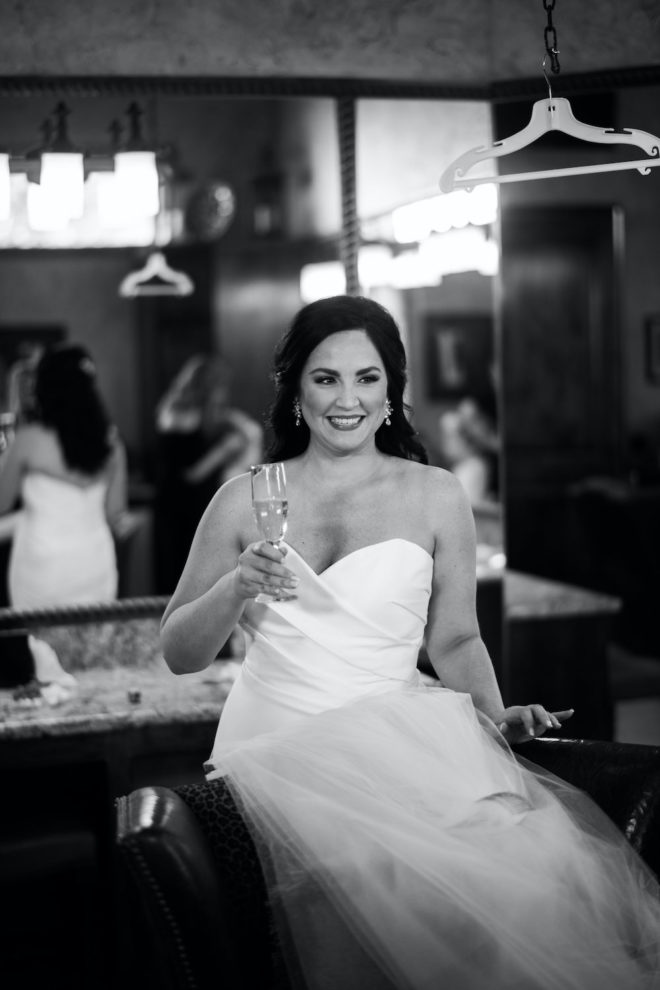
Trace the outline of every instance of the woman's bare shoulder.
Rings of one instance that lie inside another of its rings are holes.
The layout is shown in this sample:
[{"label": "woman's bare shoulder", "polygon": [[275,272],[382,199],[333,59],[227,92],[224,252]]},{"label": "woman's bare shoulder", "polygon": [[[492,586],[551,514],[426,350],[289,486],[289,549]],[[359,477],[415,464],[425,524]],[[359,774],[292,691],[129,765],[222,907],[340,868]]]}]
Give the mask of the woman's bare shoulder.
[{"label": "woman's bare shoulder", "polygon": [[399,510],[423,523],[426,530],[434,534],[435,539],[445,531],[447,526],[453,527],[465,521],[469,524],[471,517],[471,510],[463,488],[456,476],[444,468],[411,462],[407,462],[401,474],[398,486],[399,494]]},{"label": "woman's bare shoulder", "polygon": [[59,442],[56,433],[38,422],[21,424],[16,431],[14,441],[17,451],[20,451],[24,458],[38,460],[45,455],[50,458],[54,454],[59,454],[60,450]]},{"label": "woman's bare shoulder", "polygon": [[453,494],[460,495],[462,488],[459,481],[453,473],[443,468],[425,464],[419,462],[401,459],[399,470],[400,479],[406,484],[412,485],[415,491],[425,495],[431,492],[438,494],[442,493],[448,495]]},{"label": "woman's bare shoulder", "polygon": [[246,472],[238,475],[226,481],[214,494],[209,504],[205,514],[212,524],[220,526],[229,524],[235,528],[245,529],[250,523],[252,519],[251,490],[250,474]]},{"label": "woman's bare shoulder", "polygon": [[54,439],[55,435],[53,430],[39,422],[35,421],[22,423],[17,427],[15,436],[17,440],[22,439],[25,441],[47,438]]}]

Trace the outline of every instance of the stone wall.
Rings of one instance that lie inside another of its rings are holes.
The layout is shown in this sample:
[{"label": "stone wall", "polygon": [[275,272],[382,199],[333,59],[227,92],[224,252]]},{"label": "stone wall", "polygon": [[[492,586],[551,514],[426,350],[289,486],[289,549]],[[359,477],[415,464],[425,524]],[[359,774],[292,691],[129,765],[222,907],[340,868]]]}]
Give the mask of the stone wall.
[{"label": "stone wall", "polygon": [[[17,0],[2,7],[0,38],[0,63],[3,75],[107,75],[337,77],[408,80],[482,85],[490,81],[540,75],[546,15],[540,0],[392,0],[272,0],[190,0],[185,5],[169,0],[93,0],[81,4],[76,0]],[[660,8],[647,0],[599,0],[597,5],[577,3],[559,4],[554,15],[564,72],[572,73],[657,64],[660,47]]]}]

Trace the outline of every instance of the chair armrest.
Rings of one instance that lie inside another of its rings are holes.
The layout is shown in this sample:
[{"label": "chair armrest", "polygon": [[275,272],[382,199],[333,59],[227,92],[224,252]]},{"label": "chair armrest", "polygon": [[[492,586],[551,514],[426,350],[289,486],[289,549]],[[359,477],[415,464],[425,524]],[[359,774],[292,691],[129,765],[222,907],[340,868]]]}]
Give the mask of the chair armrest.
[{"label": "chair armrest", "polygon": [[196,987],[200,990],[239,987],[238,968],[223,920],[231,909],[226,896],[219,883],[211,850],[194,814],[178,794],[166,787],[145,787],[117,800],[117,849],[138,894],[142,919],[146,920],[145,931],[138,931],[138,938],[151,937],[153,951],[147,953],[150,964],[161,966],[160,987]]},{"label": "chair armrest", "polygon": [[601,741],[544,738],[514,747],[514,751],[523,763],[528,760],[585,791],[622,831],[634,849],[639,853],[656,875],[660,876],[660,747]]}]

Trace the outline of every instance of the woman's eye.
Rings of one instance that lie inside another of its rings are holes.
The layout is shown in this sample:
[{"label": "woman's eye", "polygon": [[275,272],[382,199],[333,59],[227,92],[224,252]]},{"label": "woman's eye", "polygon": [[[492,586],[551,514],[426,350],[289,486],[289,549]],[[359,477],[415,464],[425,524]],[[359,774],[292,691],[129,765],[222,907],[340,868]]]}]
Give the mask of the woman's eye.
[{"label": "woman's eye", "polygon": [[375,375],[365,375],[360,380],[361,382],[370,383],[376,383],[380,380],[379,376]]},{"label": "woman's eye", "polygon": [[325,376],[313,380],[315,384],[332,384],[335,379],[329,376]]}]

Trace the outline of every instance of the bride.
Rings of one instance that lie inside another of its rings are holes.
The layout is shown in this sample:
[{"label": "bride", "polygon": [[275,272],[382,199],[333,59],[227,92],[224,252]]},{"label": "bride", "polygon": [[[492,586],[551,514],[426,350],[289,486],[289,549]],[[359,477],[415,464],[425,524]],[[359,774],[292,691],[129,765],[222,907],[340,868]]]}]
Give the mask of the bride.
[{"label": "bride", "polygon": [[[163,617],[162,642],[166,661],[175,674],[201,670],[212,662],[238,622],[247,638],[246,658],[225,705],[207,768],[209,779],[224,777],[253,835],[267,880],[270,902],[292,985],[317,990],[414,990],[442,987],[452,990],[619,990],[660,986],[660,897],[656,881],[614,826],[583,793],[511,753],[509,745],[559,729],[573,711],[548,712],[540,703],[505,707],[478,627],[475,608],[475,536],[470,506],[455,476],[429,465],[407,417],[405,352],[390,313],[369,299],[340,296],[310,304],[301,310],[276,351],[270,461],[285,461],[289,510],[287,542],[279,549],[259,539],[252,512],[249,474],[231,480],[216,493],[199,525],[183,574]],[[440,686],[423,683],[415,666],[423,636]],[[277,600],[256,602],[263,591]]]}]

